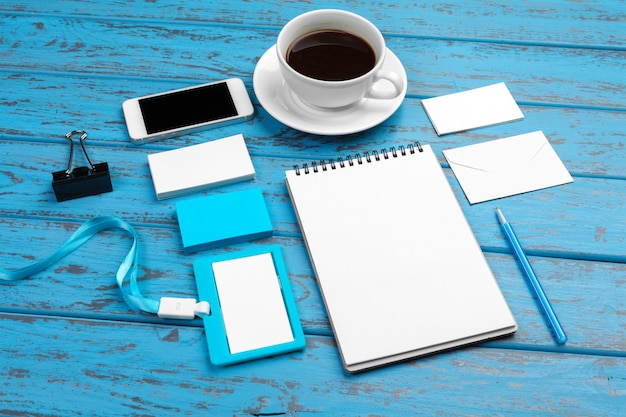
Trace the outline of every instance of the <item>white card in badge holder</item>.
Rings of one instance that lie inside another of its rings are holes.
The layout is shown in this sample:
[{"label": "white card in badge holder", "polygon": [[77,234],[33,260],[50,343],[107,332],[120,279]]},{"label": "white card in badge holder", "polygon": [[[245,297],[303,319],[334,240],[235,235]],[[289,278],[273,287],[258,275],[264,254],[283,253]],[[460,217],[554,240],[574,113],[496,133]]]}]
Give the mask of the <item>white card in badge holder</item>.
[{"label": "white card in badge holder", "polygon": [[227,365],[302,349],[305,345],[305,341],[280,249],[276,244],[266,248],[262,248],[198,259],[194,264],[194,270],[199,296],[208,301],[212,307],[211,314],[202,316],[205,327],[211,362],[216,365]]}]

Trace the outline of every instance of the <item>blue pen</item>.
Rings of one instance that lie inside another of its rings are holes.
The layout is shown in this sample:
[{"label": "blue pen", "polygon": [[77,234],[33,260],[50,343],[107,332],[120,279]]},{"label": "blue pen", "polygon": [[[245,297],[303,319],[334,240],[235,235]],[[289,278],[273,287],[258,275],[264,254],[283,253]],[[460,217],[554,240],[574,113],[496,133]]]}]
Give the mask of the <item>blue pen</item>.
[{"label": "blue pen", "polygon": [[567,337],[543,289],[513,229],[504,216],[500,209],[496,207],[498,218],[503,230],[511,245],[517,258],[521,264],[526,275],[539,301],[545,316],[548,320],[555,336],[557,343],[563,344],[567,341]]}]

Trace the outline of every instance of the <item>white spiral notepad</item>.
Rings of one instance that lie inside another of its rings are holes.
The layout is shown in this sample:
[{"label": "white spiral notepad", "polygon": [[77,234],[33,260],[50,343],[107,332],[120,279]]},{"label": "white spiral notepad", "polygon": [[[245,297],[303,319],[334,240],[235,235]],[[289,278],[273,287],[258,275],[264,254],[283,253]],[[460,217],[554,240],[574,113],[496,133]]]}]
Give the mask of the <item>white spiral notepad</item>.
[{"label": "white spiral notepad", "polygon": [[384,150],[315,164],[298,166],[286,173],[286,181],[331,323],[344,366],[351,373],[459,346],[513,333],[517,325],[436,157],[430,147],[416,144],[405,148]]}]

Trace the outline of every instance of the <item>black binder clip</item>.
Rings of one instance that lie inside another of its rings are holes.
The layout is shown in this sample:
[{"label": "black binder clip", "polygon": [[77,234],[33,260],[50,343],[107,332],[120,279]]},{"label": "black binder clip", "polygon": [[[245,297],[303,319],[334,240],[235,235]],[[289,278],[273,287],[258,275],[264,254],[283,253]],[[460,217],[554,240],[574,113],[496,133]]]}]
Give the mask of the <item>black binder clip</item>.
[{"label": "black binder clip", "polygon": [[[86,132],[82,130],[75,130],[66,134],[65,137],[70,143],[70,154],[67,170],[52,173],[53,178],[52,185],[57,201],[59,202],[112,191],[112,186],[108,164],[106,162],[95,164],[92,163],[85,149],[84,142],[87,136]],[[78,167],[72,170],[72,165],[74,150],[74,144],[72,138],[73,134],[80,134],[80,144],[89,166]]]}]

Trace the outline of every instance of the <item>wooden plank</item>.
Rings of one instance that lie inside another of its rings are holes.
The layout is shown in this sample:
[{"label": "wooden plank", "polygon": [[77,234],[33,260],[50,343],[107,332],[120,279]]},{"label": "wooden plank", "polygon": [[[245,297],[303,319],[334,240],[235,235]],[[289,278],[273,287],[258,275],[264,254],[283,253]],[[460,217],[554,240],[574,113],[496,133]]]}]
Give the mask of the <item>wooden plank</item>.
[{"label": "wooden plank", "polygon": [[[130,144],[121,109],[122,100],[147,92],[149,82],[136,81],[129,85],[128,80],[115,78],[103,79],[81,76],[68,77],[58,74],[32,74],[0,73],[0,81],[12,87],[0,101],[0,133],[5,138],[41,141],[53,140],[59,149],[58,155],[59,161],[44,161],[51,173],[59,163],[64,165],[67,158],[63,136],[70,129],[81,128],[89,132],[88,149],[98,144],[126,147],[138,152],[151,152],[198,143],[243,132],[252,154],[269,155],[293,158],[302,161],[309,159],[326,159],[361,151],[405,144],[418,140],[423,143],[430,143],[444,163],[441,150],[542,129],[572,174],[617,177],[624,177],[626,135],[622,129],[626,119],[626,112],[522,105],[525,120],[438,138],[417,97],[408,97],[398,111],[380,126],[355,135],[322,137],[298,132],[273,119],[257,102],[255,119],[252,121],[137,147]],[[186,83],[158,82],[154,88],[159,90],[179,87]],[[509,85],[515,95],[517,85]]]},{"label": "wooden plank", "polygon": [[[470,206],[452,173],[447,169],[449,179],[481,246],[497,248],[508,248],[495,221],[494,207],[498,203],[514,223],[526,248],[543,255],[569,253],[584,258],[624,261],[624,234],[626,223],[623,218],[626,201],[626,192],[618,179],[577,177],[572,184],[515,196],[496,202]],[[8,141],[2,147],[11,150],[11,159],[0,161],[0,186],[4,187],[0,199],[0,215],[13,217],[17,215],[59,219],[64,218],[86,219],[97,214],[119,216],[132,223],[162,224],[177,228],[174,203],[184,197],[158,202],[154,194],[144,148],[98,147],[91,152],[91,160],[110,163],[114,192],[91,197],[57,203],[52,192],[51,173],[64,167],[68,152],[66,144],[58,144]],[[284,171],[301,160],[254,156],[252,160],[257,172],[256,180],[231,185],[203,193],[227,192],[252,187],[261,187],[265,194],[275,232],[288,235],[300,234],[284,181]]]},{"label": "wooden plank", "polygon": [[[618,1],[595,0],[582,2],[569,0],[510,2],[504,3],[493,0],[484,1],[476,0],[432,4],[411,2],[376,4],[360,3],[357,11],[352,1],[345,0],[315,2],[315,8],[336,8],[355,11],[374,22],[383,32],[421,37],[482,39],[503,42],[520,42],[625,47],[626,41],[621,25],[626,18],[622,4]],[[77,16],[101,19],[159,21],[171,25],[186,22],[204,25],[229,25],[281,27],[290,19],[312,7],[303,8],[298,2],[268,1],[258,3],[217,0],[207,3],[201,0],[187,1],[182,5],[178,2],[136,2],[124,3],[123,7],[112,7],[99,1],[89,1],[79,0],[37,4],[24,0],[18,0],[5,4],[0,4],[0,9],[9,13]]]},{"label": "wooden plank", "polygon": [[[0,301],[0,311],[18,313],[160,323],[169,323],[154,316],[132,311],[125,303],[115,282],[114,274],[130,246],[130,238],[121,231],[102,233],[59,263],[34,277],[13,283],[0,282],[3,297]],[[626,264],[572,260],[543,257],[530,258],[569,336],[568,349],[610,351],[625,353],[626,330],[621,319],[626,312],[626,303],[620,295],[624,292]],[[158,299],[162,296],[197,298],[197,294],[191,263],[198,258],[274,243],[282,247],[286,264],[301,320],[307,333],[332,335],[327,317],[302,239],[280,236],[255,242],[187,255],[183,253],[178,231],[168,227],[153,227],[137,226],[141,247],[139,283],[146,297]],[[520,269],[512,255],[487,252],[487,258],[521,328],[514,337],[501,342],[521,349],[526,346],[556,346]],[[0,259],[4,268],[11,269],[29,265],[58,248],[79,224],[64,222],[7,218],[0,221]],[[196,320],[190,325],[201,326]]]},{"label": "wooden plank", "polygon": [[617,415],[623,411],[623,396],[626,392],[626,358],[478,348],[462,349],[358,375],[349,375],[342,371],[336,348],[331,339],[321,336],[308,336],[306,349],[302,352],[221,368],[210,365],[203,330],[198,328],[51,318],[1,314],[0,329],[4,336],[0,345],[0,413],[4,415],[42,415],[44,409],[46,416],[99,415],[105,410],[107,416],[212,414],[227,415],[297,415],[307,413],[354,415],[529,415]]},{"label": "wooden plank", "polygon": [[[159,23],[141,23],[77,19],[70,21],[50,16],[45,18],[25,16],[10,17],[5,15],[2,20],[3,29],[20,41],[1,45],[0,53],[4,58],[0,67],[13,72],[18,65],[20,70],[83,73],[120,76],[128,78],[144,77],[203,80],[239,76],[249,82],[258,59],[275,41],[278,31],[259,28],[186,25],[180,22],[174,29]],[[626,108],[620,91],[626,90],[626,80],[621,76],[626,51],[587,49],[582,52],[573,48],[432,39],[393,36],[387,40],[388,47],[395,52],[406,68],[410,81],[408,93],[424,97],[449,93],[501,81],[510,83],[516,99],[522,102],[591,107]],[[211,43],[228,44],[226,49],[210,48]],[[116,39],[116,45],[109,44],[112,38]],[[160,90],[147,89],[144,94]]]},{"label": "wooden plank", "polygon": [[[364,133],[338,137],[323,137],[300,133],[274,120],[257,104],[254,121],[139,147],[128,142],[120,107],[125,98],[230,76],[242,76],[252,94],[252,73],[259,56],[272,44],[282,24],[308,7],[296,2],[168,1],[109,3],[94,0],[45,2],[0,2],[0,205],[0,259],[4,269],[29,264],[58,247],[84,219],[100,214],[115,214],[136,225],[142,244],[140,284],[147,296],[196,296],[191,263],[199,257],[273,243],[281,244],[308,344],[305,351],[227,368],[210,367],[201,321],[173,322],[129,310],[112,276],[131,241],[120,232],[105,232],[46,272],[16,283],[0,283],[0,415],[114,415],[298,415],[307,412],[348,415],[529,415],[619,415],[626,392],[624,272],[626,268],[624,204],[626,105],[623,101],[626,11],[620,1],[527,1],[508,4],[491,0],[440,4],[359,4],[359,12],[378,23],[409,74],[409,95],[402,106],[387,122]],[[355,376],[342,372],[328,321],[284,183],[284,170],[299,162],[316,160],[419,140],[432,145],[444,166],[441,150],[542,129],[576,179],[575,183],[470,207],[450,170],[445,171],[521,327],[515,336]],[[155,200],[145,154],[235,134],[244,133],[258,171],[257,180],[203,193],[208,194],[261,186],[277,233],[270,239],[188,255],[182,254],[173,201]],[[526,116],[523,121],[437,138],[420,104],[420,99],[506,80]],[[111,163],[115,192],[58,204],[51,193],[50,174],[65,165],[68,149],[61,135],[77,127],[89,131],[88,149],[92,159]],[[556,346],[495,219],[494,204],[501,206],[513,223],[570,338],[566,346]],[[314,5],[354,9],[354,3],[341,0]]]}]

